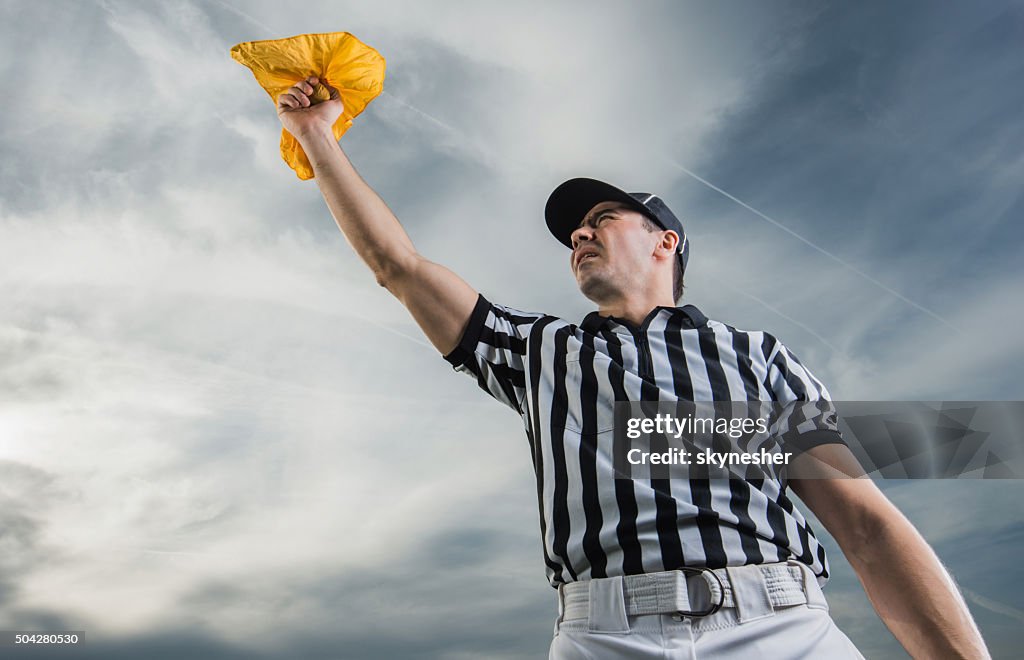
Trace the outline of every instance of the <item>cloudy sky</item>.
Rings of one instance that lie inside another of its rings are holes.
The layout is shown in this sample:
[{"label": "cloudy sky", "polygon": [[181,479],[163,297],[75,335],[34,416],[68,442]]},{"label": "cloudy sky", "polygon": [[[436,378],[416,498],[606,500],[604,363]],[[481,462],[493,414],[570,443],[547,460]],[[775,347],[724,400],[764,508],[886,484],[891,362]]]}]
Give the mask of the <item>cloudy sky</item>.
[{"label": "cloudy sky", "polygon": [[[592,308],[575,288],[564,249],[546,234],[541,214],[548,192],[567,177],[593,176],[662,195],[685,221],[693,243],[685,301],[730,324],[778,334],[827,384],[837,400],[1021,400],[1024,179],[1024,6],[1018,2],[925,3],[717,2],[251,2],[216,0],[164,3],[6,0],[0,4],[0,78],[6,91],[0,145],[0,629],[86,630],[88,647],[51,657],[146,658],[533,658],[545,656],[556,609],[544,576],[528,447],[516,416],[448,366],[348,249],[312,182],[300,182],[277,155],[280,125],[270,99],[228,52],[235,42],[346,30],[380,51],[389,66],[384,90],[341,141],[352,161],[403,222],[422,253],[449,266],[495,302],[578,320]],[[936,549],[962,587],[996,657],[1011,657],[1024,625],[1022,482],[971,480],[880,484]],[[878,619],[837,547],[821,526],[835,571],[827,589],[834,618],[869,657],[906,657]]]}]

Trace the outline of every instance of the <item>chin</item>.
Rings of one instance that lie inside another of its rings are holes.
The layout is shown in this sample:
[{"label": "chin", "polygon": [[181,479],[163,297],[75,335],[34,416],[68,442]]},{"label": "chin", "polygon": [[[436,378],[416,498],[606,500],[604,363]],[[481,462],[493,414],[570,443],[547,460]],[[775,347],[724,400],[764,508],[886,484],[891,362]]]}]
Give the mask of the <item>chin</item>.
[{"label": "chin", "polygon": [[578,286],[581,293],[588,299],[597,304],[616,295],[617,289],[611,286],[609,282],[595,274],[592,274],[578,280]]}]

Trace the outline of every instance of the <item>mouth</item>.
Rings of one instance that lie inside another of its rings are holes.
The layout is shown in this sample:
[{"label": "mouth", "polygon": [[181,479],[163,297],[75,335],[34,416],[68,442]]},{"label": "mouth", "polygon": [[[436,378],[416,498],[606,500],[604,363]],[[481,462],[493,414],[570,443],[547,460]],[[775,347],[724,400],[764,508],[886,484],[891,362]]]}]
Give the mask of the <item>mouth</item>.
[{"label": "mouth", "polygon": [[584,263],[593,259],[599,256],[598,252],[592,248],[584,248],[579,251],[575,258],[575,266],[578,268]]}]

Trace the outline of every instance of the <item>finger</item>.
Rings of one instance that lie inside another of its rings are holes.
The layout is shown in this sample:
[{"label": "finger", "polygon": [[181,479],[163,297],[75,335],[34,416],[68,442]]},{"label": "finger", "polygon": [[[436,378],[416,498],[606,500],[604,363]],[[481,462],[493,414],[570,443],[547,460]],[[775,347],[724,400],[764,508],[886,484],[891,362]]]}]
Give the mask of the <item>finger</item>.
[{"label": "finger", "polygon": [[298,100],[290,94],[286,93],[280,95],[278,99],[278,104],[280,107],[291,108],[300,107]]},{"label": "finger", "polygon": [[310,101],[304,92],[297,85],[290,88],[287,93],[296,99],[300,107],[307,107],[310,105]]},{"label": "finger", "polygon": [[300,81],[294,86],[301,91],[308,95],[312,94],[315,86],[306,81]]}]

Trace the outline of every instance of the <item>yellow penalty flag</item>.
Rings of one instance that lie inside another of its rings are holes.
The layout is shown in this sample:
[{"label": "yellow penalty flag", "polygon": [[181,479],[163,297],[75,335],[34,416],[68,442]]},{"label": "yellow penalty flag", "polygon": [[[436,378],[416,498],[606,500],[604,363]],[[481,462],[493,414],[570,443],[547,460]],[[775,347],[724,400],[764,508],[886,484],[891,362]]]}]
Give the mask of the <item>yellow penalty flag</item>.
[{"label": "yellow penalty flag", "polygon": [[[335,33],[305,34],[281,39],[246,42],[233,46],[230,51],[232,58],[250,69],[257,81],[270,96],[276,107],[278,97],[301,80],[313,75],[339,91],[344,111],[331,128],[336,141],[352,126],[353,118],[361,113],[369,103],[382,92],[385,73],[385,59],[374,49],[364,44],[351,34],[344,32]],[[281,156],[303,181],[313,178],[314,172],[298,141],[283,128],[280,146]],[[313,98],[318,101],[327,100],[326,90],[319,85]]]}]

